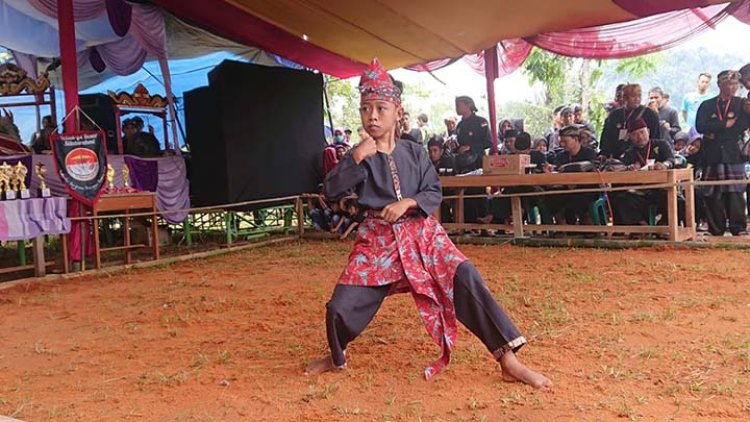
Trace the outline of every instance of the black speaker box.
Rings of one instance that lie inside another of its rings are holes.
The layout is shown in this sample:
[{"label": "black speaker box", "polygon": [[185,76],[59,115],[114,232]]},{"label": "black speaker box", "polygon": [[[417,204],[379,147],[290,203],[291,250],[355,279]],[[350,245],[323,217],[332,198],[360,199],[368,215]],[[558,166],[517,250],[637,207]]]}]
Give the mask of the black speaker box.
[{"label": "black speaker box", "polygon": [[[209,86],[185,93],[186,132],[191,151],[191,182],[194,204],[203,206],[289,196],[316,191],[321,179],[322,150],[325,145],[323,130],[323,82],[322,75],[307,71],[255,65],[233,61],[224,61],[209,73]],[[242,209],[257,209],[268,205],[248,206]]]},{"label": "black speaker box", "polygon": [[[86,94],[84,95],[79,95],[79,105],[83,111],[87,115],[100,127],[105,131],[106,136],[107,150],[109,154],[117,154],[116,122],[115,117],[114,102],[108,95],[102,94]],[[86,119],[83,115],[81,118]]]}]

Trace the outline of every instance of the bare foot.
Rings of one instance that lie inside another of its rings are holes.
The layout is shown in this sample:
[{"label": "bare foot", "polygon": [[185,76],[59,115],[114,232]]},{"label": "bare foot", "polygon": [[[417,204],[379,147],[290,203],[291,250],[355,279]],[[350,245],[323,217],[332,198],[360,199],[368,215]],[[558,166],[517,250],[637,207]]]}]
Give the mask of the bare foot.
[{"label": "bare foot", "polygon": [[533,371],[520,362],[512,352],[508,352],[503,355],[500,360],[503,380],[507,382],[520,382],[532,386],[533,388],[545,390],[550,389],[553,385],[552,381],[543,375],[534,371]]},{"label": "bare foot", "polygon": [[327,355],[321,358],[315,360],[308,364],[305,369],[305,375],[310,376],[317,375],[321,373],[335,370],[339,369],[334,364],[331,357]]}]

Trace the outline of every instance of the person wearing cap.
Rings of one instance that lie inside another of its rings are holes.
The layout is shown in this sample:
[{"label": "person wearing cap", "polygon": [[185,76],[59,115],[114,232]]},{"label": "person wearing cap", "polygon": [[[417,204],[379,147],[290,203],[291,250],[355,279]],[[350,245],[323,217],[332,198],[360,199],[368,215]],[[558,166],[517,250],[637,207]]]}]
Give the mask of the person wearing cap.
[{"label": "person wearing cap", "polygon": [[411,292],[429,336],[441,347],[441,357],[425,369],[424,376],[428,380],[448,364],[456,341],[459,321],[478,337],[500,364],[504,380],[522,382],[540,389],[552,387],[552,381],[523,365],[514,354],[527,342],[495,300],[475,267],[454,245],[440,224],[432,215],[441,203],[441,187],[438,175],[424,149],[415,143],[397,139],[397,123],[402,115],[401,89],[375,58],[362,76],[358,87],[361,95],[360,115],[364,126],[372,138],[361,142],[344,157],[325,179],[323,193],[327,198],[339,198],[352,191],[357,193],[359,205],[365,212],[349,260],[326,306],[326,330],[330,354],[309,364],[305,370],[309,375],[346,368],[348,344],[362,332],[375,315],[385,298],[391,294]]},{"label": "person wearing cap", "polygon": [[[719,73],[717,77],[719,96],[704,101],[699,107],[696,116],[696,128],[703,136],[702,150],[704,165],[702,177],[704,181],[735,180],[745,180],[744,164],[740,152],[740,144],[746,131],[750,126],[750,117],[743,109],[743,98],[734,96],[739,86],[740,73],[730,70],[726,70]],[[710,234],[721,237],[727,229],[727,220],[729,220],[729,230],[734,236],[746,233],[746,207],[742,195],[746,189],[746,184],[706,186],[703,192]]]},{"label": "person wearing cap", "polygon": [[600,137],[600,155],[607,158],[619,158],[630,145],[628,138],[627,127],[630,122],[642,117],[649,129],[650,133],[658,135],[660,129],[658,115],[652,110],[641,105],[642,93],[640,85],[636,84],[628,84],[623,89],[623,98],[625,102],[624,106],[611,112],[605,121],[604,128]]},{"label": "person wearing cap", "polygon": [[[543,197],[544,206],[555,218],[557,224],[574,224],[578,221],[584,223],[589,219],[588,212],[589,204],[597,199],[598,193],[577,193],[561,195],[547,195]],[[560,129],[559,133],[563,149],[555,156],[553,164],[558,170],[566,164],[582,162],[593,162],[597,160],[596,151],[591,148],[582,146],[579,127],[571,125]],[[545,166],[545,172],[551,172],[552,166]]]},{"label": "person wearing cap", "polygon": [[[659,139],[652,139],[647,125],[643,118],[630,121],[627,128],[629,139],[631,144],[621,158],[622,162],[628,166],[628,170],[640,170],[645,167],[651,170],[666,170],[674,167],[674,156],[671,145],[667,141]],[[664,190],[634,190],[636,191],[616,192],[611,195],[614,215],[614,224],[619,225],[648,225],[649,207],[655,204],[662,215],[666,215],[666,195]]]},{"label": "person wearing cap", "polygon": [[[483,157],[487,149],[492,147],[492,138],[488,121],[482,117],[476,115],[477,108],[472,98],[467,96],[460,96],[455,99],[456,113],[462,118],[457,127],[457,139],[458,147],[456,157],[456,170],[458,174],[465,173],[482,168]],[[482,198],[471,198],[464,201],[464,214],[466,222],[475,222],[481,217],[487,215],[487,201]],[[468,195],[480,195],[486,192],[484,188],[471,188],[464,191]]]}]

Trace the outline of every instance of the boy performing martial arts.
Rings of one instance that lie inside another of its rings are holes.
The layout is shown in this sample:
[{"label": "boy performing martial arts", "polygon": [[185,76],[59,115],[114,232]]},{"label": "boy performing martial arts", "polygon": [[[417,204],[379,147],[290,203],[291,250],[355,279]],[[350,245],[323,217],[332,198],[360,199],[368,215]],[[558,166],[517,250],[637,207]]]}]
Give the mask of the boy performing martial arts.
[{"label": "boy performing martial arts", "polygon": [[410,291],[429,335],[442,349],[441,357],[425,369],[425,378],[429,379],[447,365],[456,340],[457,321],[461,321],[471,332],[478,336],[501,366],[503,379],[525,383],[539,389],[549,388],[553,384],[548,378],[529,369],[516,358],[515,353],[527,342],[509,318],[493,298],[477,270],[453,244],[440,224],[431,216],[441,202],[441,188],[437,174],[421,145],[400,140],[397,134],[397,123],[402,115],[400,87],[375,59],[361,77],[359,88],[361,95],[360,113],[363,125],[372,138],[360,142],[327,176],[324,183],[324,196],[331,198],[339,197],[352,190],[357,193],[360,206],[368,211],[358,231],[353,251],[326,308],[326,327],[330,354],[311,363],[307,368],[308,375],[346,368],[346,348],[364,329],[374,316],[387,295]]}]

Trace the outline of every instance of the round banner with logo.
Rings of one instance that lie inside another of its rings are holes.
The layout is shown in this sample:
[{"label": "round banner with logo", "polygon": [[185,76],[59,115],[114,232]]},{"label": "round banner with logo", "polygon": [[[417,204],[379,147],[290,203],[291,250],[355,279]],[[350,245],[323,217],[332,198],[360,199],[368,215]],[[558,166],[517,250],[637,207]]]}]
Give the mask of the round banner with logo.
[{"label": "round banner with logo", "polygon": [[104,186],[107,164],[106,147],[104,143],[104,133],[100,131],[83,131],[61,134],[53,134],[50,139],[51,140],[55,166],[68,193],[74,198],[89,206],[93,206],[98,200]]}]

